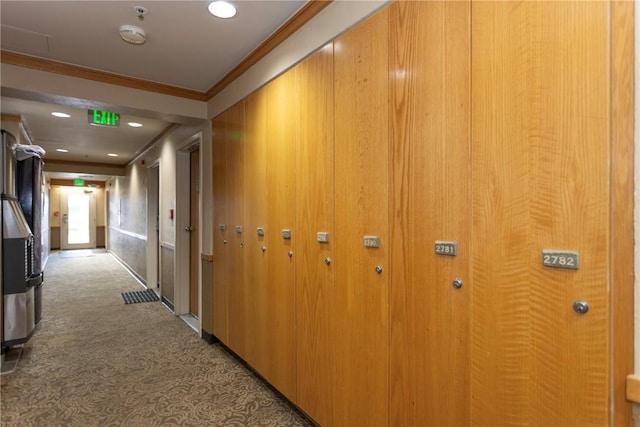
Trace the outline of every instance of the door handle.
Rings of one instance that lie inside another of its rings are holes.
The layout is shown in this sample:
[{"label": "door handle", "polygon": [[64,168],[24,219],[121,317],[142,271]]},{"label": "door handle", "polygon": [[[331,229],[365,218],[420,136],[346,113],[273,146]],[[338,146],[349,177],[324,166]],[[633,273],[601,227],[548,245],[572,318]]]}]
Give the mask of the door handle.
[{"label": "door handle", "polygon": [[190,232],[193,230],[193,227],[189,226],[185,226],[184,229],[185,231]]}]

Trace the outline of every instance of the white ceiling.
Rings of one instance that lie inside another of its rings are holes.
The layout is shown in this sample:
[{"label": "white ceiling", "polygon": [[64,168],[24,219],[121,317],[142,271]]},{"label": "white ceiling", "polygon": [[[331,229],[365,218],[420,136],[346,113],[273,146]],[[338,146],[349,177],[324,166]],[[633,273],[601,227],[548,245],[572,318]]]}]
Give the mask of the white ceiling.
[{"label": "white ceiling", "polygon": [[[305,4],[306,0],[256,1],[234,0],[238,11],[236,18],[225,20],[209,15],[205,1],[19,1],[1,0],[0,4],[1,48],[5,50],[197,91],[206,92],[273,33]],[[47,150],[47,159],[126,164],[139,149],[145,146],[172,123],[156,114],[137,111],[130,115],[126,105],[122,107],[120,128],[88,126],[86,106],[56,101],[53,105],[44,97],[24,96],[19,92],[2,88],[1,113],[21,115],[34,142]],[[123,23],[141,27],[148,35],[144,45],[131,45],[121,40],[118,30]],[[50,115],[53,110],[66,112],[72,115],[70,119],[57,119]],[[134,6],[141,6],[149,10],[142,21],[138,19]],[[141,122],[144,127],[135,129],[126,125],[127,121]],[[55,148],[67,148],[69,153],[57,153]],[[119,157],[108,157],[106,153],[116,153]]]}]

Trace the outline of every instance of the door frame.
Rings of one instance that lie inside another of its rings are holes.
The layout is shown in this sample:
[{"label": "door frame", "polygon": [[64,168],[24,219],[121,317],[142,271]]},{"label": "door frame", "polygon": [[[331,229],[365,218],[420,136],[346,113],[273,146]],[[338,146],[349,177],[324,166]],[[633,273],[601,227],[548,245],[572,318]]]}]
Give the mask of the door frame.
[{"label": "door frame", "polygon": [[[160,241],[159,231],[160,223],[159,197],[160,193],[160,160],[156,159],[147,166],[147,264],[147,288],[160,290],[161,282],[159,273],[160,263],[159,261]],[[154,229],[158,226],[158,232]]]},{"label": "door frame", "polygon": [[[176,154],[176,200],[175,223],[175,263],[174,282],[175,286],[174,303],[174,315],[190,315],[189,298],[190,250],[190,234],[183,229],[190,225],[190,152],[202,147],[203,134],[200,132],[185,140],[183,144],[178,147]],[[198,205],[199,215],[199,223],[196,228],[199,234],[199,258],[202,247],[202,202],[201,197]],[[202,314],[202,296],[201,263],[198,263],[198,311]],[[202,316],[197,319],[198,327],[198,334],[201,334],[202,328],[201,322]],[[202,155],[200,161],[200,182],[202,182]]]}]

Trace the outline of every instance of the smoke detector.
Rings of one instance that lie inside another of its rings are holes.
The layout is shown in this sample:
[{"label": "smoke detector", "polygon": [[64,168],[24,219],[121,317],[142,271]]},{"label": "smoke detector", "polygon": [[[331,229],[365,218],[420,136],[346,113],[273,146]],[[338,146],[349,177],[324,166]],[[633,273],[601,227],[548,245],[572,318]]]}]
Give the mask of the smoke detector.
[{"label": "smoke detector", "polygon": [[123,25],[119,27],[119,32],[122,39],[127,42],[135,45],[139,45],[145,43],[146,39],[146,34],[142,28],[132,25]]}]

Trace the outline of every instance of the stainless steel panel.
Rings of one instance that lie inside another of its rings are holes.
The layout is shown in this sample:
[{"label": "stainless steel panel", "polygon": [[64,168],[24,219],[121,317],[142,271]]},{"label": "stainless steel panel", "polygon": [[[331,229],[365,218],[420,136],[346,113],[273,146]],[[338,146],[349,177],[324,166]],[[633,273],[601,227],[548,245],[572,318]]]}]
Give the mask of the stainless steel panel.
[{"label": "stainless steel panel", "polygon": [[21,340],[25,340],[29,337],[35,326],[34,295],[34,288],[29,288],[26,293],[4,295],[4,341],[7,342]]},{"label": "stainless steel panel", "polygon": [[7,200],[3,198],[2,202],[3,218],[3,239],[27,239],[31,235],[31,231],[28,226],[27,222],[21,209],[16,199],[12,198]]},{"label": "stainless steel panel", "polygon": [[6,131],[2,131],[2,142],[3,146],[1,151],[2,153],[2,164],[4,167],[4,175],[2,181],[2,193],[4,194],[15,195],[16,191],[15,185],[16,167],[16,160],[14,150],[16,143],[14,136]]}]

